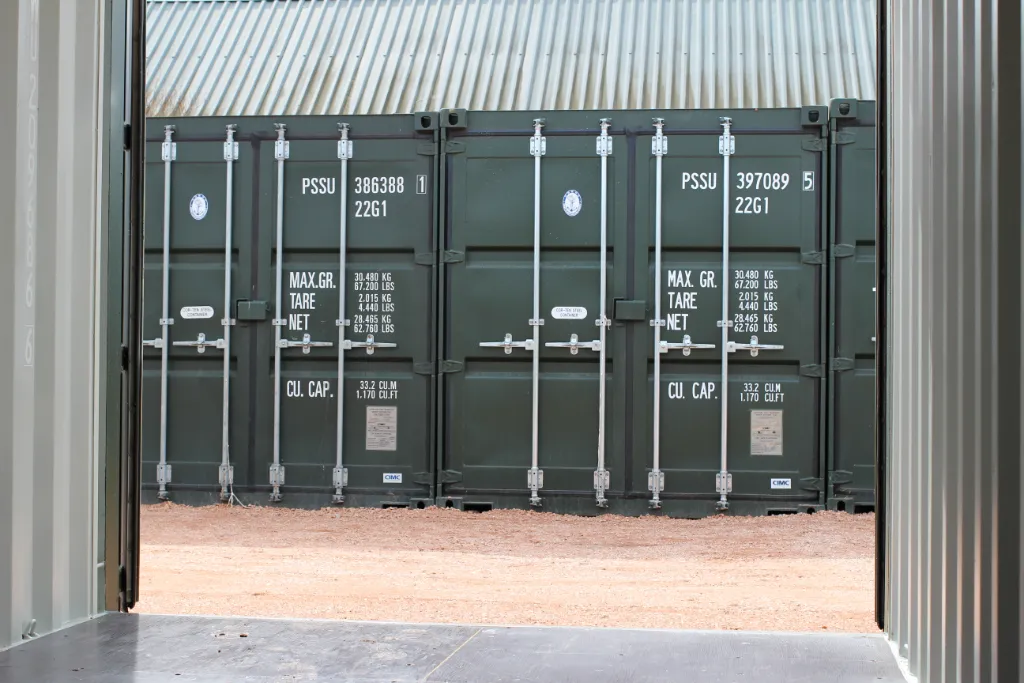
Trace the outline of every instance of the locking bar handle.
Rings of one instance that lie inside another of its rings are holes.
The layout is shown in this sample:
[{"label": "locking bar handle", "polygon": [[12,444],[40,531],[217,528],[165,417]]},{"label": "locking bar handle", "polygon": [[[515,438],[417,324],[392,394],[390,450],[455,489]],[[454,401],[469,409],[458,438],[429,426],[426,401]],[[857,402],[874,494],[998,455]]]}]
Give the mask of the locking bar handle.
[{"label": "locking bar handle", "polygon": [[784,350],[784,345],[766,344],[760,344],[756,335],[751,336],[749,344],[738,343],[733,341],[728,341],[727,352],[732,353],[738,350],[749,350],[752,357],[757,357],[759,350]]},{"label": "locking bar handle", "polygon": [[569,348],[572,355],[577,355],[580,348],[589,349],[595,351],[600,351],[602,346],[600,340],[596,340],[589,342],[580,342],[577,334],[571,334],[569,342],[549,342],[544,345],[548,347],[565,348]]},{"label": "locking bar handle", "polygon": [[205,333],[199,333],[196,340],[192,341],[176,341],[172,343],[173,346],[184,347],[195,347],[198,353],[205,353],[206,347],[212,347],[220,349],[225,349],[225,343],[223,339],[211,340],[207,340]]},{"label": "locking bar handle", "polygon": [[329,347],[333,346],[333,342],[312,341],[310,334],[304,334],[301,341],[296,341],[284,339],[279,340],[278,347],[283,349],[288,348],[295,348],[297,347],[302,349],[303,354],[309,354],[311,348],[316,347]]},{"label": "locking bar handle", "polygon": [[693,343],[691,339],[690,335],[684,335],[681,343],[676,343],[664,341],[660,341],[659,349],[660,353],[667,353],[671,350],[682,350],[683,356],[689,356],[692,349],[712,349],[716,348],[716,344],[707,344]]},{"label": "locking bar handle", "polygon": [[497,342],[479,342],[480,347],[497,348],[503,348],[506,354],[511,354],[513,348],[521,348],[528,351],[533,351],[535,347],[534,340],[530,339],[522,341],[513,341],[513,334],[506,334],[503,341]]},{"label": "locking bar handle", "polygon": [[343,340],[342,345],[342,350],[350,350],[354,348],[365,348],[367,355],[372,355],[376,348],[393,348],[397,347],[397,343],[383,342],[376,342],[373,334],[368,334],[365,341],[359,341]]}]

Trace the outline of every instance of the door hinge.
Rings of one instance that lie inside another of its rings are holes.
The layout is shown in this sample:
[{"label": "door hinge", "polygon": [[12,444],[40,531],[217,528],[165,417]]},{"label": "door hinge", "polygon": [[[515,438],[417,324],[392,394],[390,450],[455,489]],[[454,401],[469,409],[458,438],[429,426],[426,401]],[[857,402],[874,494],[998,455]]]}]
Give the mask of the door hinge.
[{"label": "door hinge", "polygon": [[127,372],[129,367],[129,353],[127,345],[121,345],[121,357],[120,359],[122,372]]},{"label": "door hinge", "polygon": [[463,362],[450,360],[441,360],[438,370],[439,374],[444,374],[462,372],[464,368]]},{"label": "door hinge", "polygon": [[433,362],[421,362],[419,363],[414,363],[413,369],[415,374],[422,375],[434,375],[436,364]]},{"label": "door hinge", "polygon": [[807,490],[820,492],[823,491],[824,485],[822,478],[807,477],[800,480],[800,488],[803,490]]},{"label": "door hinge", "polygon": [[807,139],[802,142],[802,149],[806,151],[817,152],[824,152],[826,147],[826,140],[819,138],[814,139]]},{"label": "door hinge", "polygon": [[464,262],[465,258],[464,251],[446,250],[443,253],[443,263],[459,263]]},{"label": "door hinge", "polygon": [[824,265],[825,261],[825,251],[809,251],[801,253],[801,261],[803,264],[814,265]]},{"label": "door hinge", "polygon": [[430,473],[426,472],[416,472],[412,474],[412,483],[419,485],[428,486],[434,483]]},{"label": "door hinge", "polygon": [[834,244],[832,247],[832,252],[833,258],[846,258],[854,256],[855,252],[855,246],[848,244]]},{"label": "door hinge", "polygon": [[438,145],[435,143],[420,143],[417,148],[417,154],[427,156],[436,156],[438,152]]},{"label": "door hinge", "polygon": [[465,143],[456,141],[447,141],[445,147],[445,154],[459,154],[465,152]]},{"label": "door hinge", "polygon": [[439,484],[450,484],[457,483],[462,481],[462,473],[454,470],[441,470],[438,474],[437,480]]},{"label": "door hinge", "polygon": [[436,254],[433,252],[424,252],[422,253],[417,253],[414,260],[417,265],[430,266],[434,266],[436,263]]},{"label": "door hinge", "polygon": [[808,364],[806,365],[802,365],[800,369],[800,375],[815,378],[824,378],[825,374],[823,364]]},{"label": "door hinge", "polygon": [[836,470],[829,474],[829,482],[831,486],[839,486],[851,483],[853,479],[853,475],[851,471]]},{"label": "door hinge", "polygon": [[833,358],[830,364],[830,369],[837,372],[848,371],[854,369],[854,359],[838,357],[837,358]]},{"label": "door hinge", "polygon": [[130,151],[131,147],[132,132],[131,123],[124,123],[123,128],[123,151]]},{"label": "door hinge", "polygon": [[853,144],[856,139],[856,133],[853,131],[832,131],[832,140],[833,144],[838,145]]}]

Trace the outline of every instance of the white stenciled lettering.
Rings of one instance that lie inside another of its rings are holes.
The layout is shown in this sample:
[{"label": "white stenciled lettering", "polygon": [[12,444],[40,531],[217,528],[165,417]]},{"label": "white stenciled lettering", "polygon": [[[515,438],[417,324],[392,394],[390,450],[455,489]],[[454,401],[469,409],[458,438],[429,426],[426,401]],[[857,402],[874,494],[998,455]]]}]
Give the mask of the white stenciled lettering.
[{"label": "white stenciled lettering", "polygon": [[688,320],[688,314],[671,313],[666,315],[666,326],[668,330],[675,331],[686,331]]},{"label": "white stenciled lettering", "polygon": [[289,331],[309,331],[309,314],[305,314],[289,313]]},{"label": "white stenciled lettering", "polygon": [[744,270],[738,269],[733,272],[736,297],[734,320],[734,332],[746,334],[775,333],[779,331],[774,314],[779,310],[775,292],[780,286],[773,270]]},{"label": "white stenciled lettering", "polygon": [[318,289],[336,289],[333,277],[334,273],[327,271],[293,271],[289,273],[289,287],[293,289],[301,289],[305,290]]},{"label": "white stenciled lettering", "polygon": [[712,289],[717,288],[715,284],[715,271],[701,271],[699,278],[699,283],[701,288],[705,288]]},{"label": "white stenciled lettering", "polygon": [[685,386],[684,382],[674,381],[668,383],[667,391],[669,400],[682,400],[686,398],[685,393]]},{"label": "white stenciled lettering", "polygon": [[285,397],[292,398],[329,399],[334,398],[334,394],[332,390],[332,384],[330,380],[287,380],[285,384]]},{"label": "white stenciled lettering", "polygon": [[387,177],[355,177],[355,194],[400,194],[404,193],[405,185],[405,181],[404,177],[398,176],[391,176]]},{"label": "white stenciled lettering", "polygon": [[294,310],[314,310],[316,306],[315,303],[315,292],[288,292],[291,300],[291,308]]},{"label": "white stenciled lettering", "polygon": [[717,398],[716,392],[716,383],[712,382],[693,382],[691,388],[691,397],[694,399],[707,399]]},{"label": "white stenciled lettering", "polygon": [[311,398],[329,398],[333,396],[331,392],[331,383],[327,380],[312,380],[308,382],[308,396]]},{"label": "white stenciled lettering", "polygon": [[353,334],[395,334],[394,315],[396,311],[395,298],[396,283],[393,273],[388,271],[369,271],[367,272],[354,272],[353,277],[353,288],[356,292],[356,312],[351,318]]},{"label": "white stenciled lettering", "polygon": [[302,194],[320,195],[325,194],[334,195],[336,190],[336,179],[333,177],[322,177],[318,178],[302,178]]},{"label": "white stenciled lettering", "polygon": [[387,217],[387,200],[368,200],[364,201],[355,201],[355,218],[372,218]]},{"label": "white stenciled lettering", "polygon": [[667,283],[669,287],[692,287],[691,280],[691,271],[673,270],[668,270]]},{"label": "white stenciled lettering", "polygon": [[684,172],[682,175],[682,190],[715,190],[717,186],[717,172]]},{"label": "white stenciled lettering", "polygon": [[398,381],[394,380],[360,380],[357,388],[355,391],[355,399],[360,400],[389,401],[398,401]]},{"label": "white stenciled lettering", "polygon": [[765,403],[784,403],[784,392],[783,392],[781,383],[766,383],[764,387],[764,392],[763,399]]},{"label": "white stenciled lettering", "polygon": [[770,382],[763,385],[759,383],[749,383],[745,382],[742,386],[742,390],[739,393],[739,401],[745,403],[755,403],[759,402],[776,404],[780,404],[784,402],[784,392],[781,383],[774,383]]},{"label": "white stenciled lettering", "polygon": [[669,292],[669,309],[680,309],[697,310],[696,301],[697,292],[688,291],[682,292]]},{"label": "white stenciled lettering", "polygon": [[735,198],[735,214],[759,215],[768,213],[768,197],[759,197],[741,196]]},{"label": "white stenciled lettering", "polygon": [[785,190],[789,185],[791,176],[787,173],[740,172],[736,174],[737,178],[737,183],[736,188],[740,190]]}]

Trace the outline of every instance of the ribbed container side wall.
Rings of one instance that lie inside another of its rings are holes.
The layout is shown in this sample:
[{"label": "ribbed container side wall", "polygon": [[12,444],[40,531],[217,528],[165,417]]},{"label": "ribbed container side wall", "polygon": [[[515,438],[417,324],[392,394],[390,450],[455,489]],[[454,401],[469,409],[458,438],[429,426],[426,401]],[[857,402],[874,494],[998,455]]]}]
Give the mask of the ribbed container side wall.
[{"label": "ribbed container side wall", "polygon": [[[3,0],[0,6],[0,117],[6,139],[0,161],[0,399],[0,651],[102,613],[105,601],[117,601],[117,591],[105,589],[104,578],[117,576],[117,560],[103,551],[117,544],[117,527],[103,522],[117,519],[117,496],[103,497],[117,486],[116,456],[119,443],[121,222],[123,202],[126,3],[122,0],[79,0],[71,3]],[[21,656],[17,649],[3,655],[0,678],[11,680],[8,662]]]},{"label": "ribbed container side wall", "polygon": [[830,508],[853,512],[875,508],[875,330],[876,176],[875,102],[836,99],[830,106],[831,135],[830,154],[830,360],[830,411],[828,504]]},{"label": "ribbed container side wall", "polygon": [[[150,159],[158,159],[164,125],[175,125],[176,159],[171,162],[170,248],[169,325],[166,460],[173,467],[165,490],[173,500],[204,501],[240,492],[302,506],[328,503],[418,505],[433,498],[435,295],[437,129],[436,115],[330,118],[326,117],[149,120]],[[240,147],[233,168],[230,325],[229,459],[234,478],[221,476],[224,361],[224,291],[226,184],[225,140],[231,123]],[[145,453],[147,490],[158,490],[161,349],[150,347],[147,363]],[[163,249],[160,230],[147,230],[146,310],[147,338],[159,337]],[[163,162],[152,161],[147,183],[147,217],[149,226],[163,224]],[[339,123],[347,124],[351,148],[343,182]],[[343,397],[341,465],[338,470],[338,399]],[[344,325],[338,325],[340,296],[345,298]],[[345,249],[341,250],[342,210],[346,217]],[[343,380],[339,381],[339,351],[344,354]],[[197,346],[201,332],[207,345]]]},{"label": "ribbed container side wall", "polygon": [[[533,457],[533,317],[540,318],[537,374],[537,460],[544,477],[537,496],[545,509],[595,510],[598,462],[600,353],[596,349],[602,259],[607,266],[606,315],[612,320],[605,346],[606,396],[604,433],[609,508],[629,512],[648,510],[655,420],[660,428],[660,471],[666,475],[661,504],[669,514],[701,516],[717,509],[721,446],[722,386],[722,292],[728,292],[730,361],[727,434],[732,509],[758,513],[818,508],[823,504],[824,374],[824,239],[827,109],[820,107],[775,111],[456,113],[456,125],[445,117],[444,198],[445,204],[444,357],[451,372],[444,373],[442,505],[527,505],[532,494],[527,484]],[[668,150],[662,161],[661,337],[669,346],[661,356],[659,415],[654,410],[655,157],[652,153],[653,118],[664,118]],[[600,255],[601,156],[596,152],[601,118],[612,119],[606,190],[608,252]],[[722,117],[732,117],[736,147],[727,179],[719,148]],[[539,188],[539,307],[533,308],[535,188]],[[723,208],[727,204],[731,230],[729,272],[723,273]],[[543,119],[544,152],[538,161],[530,152],[535,119]],[[685,335],[694,344],[714,344],[683,355]]]}]

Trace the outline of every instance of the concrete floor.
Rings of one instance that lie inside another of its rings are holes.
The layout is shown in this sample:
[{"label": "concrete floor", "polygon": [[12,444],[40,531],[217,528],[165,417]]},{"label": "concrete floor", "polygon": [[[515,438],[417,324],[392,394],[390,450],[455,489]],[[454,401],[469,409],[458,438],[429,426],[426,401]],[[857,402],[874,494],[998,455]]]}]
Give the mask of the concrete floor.
[{"label": "concrete floor", "polygon": [[75,681],[98,683],[329,681],[335,683],[679,683],[869,683],[900,683],[904,680],[885,641],[880,636],[723,632],[699,632],[564,628],[488,627],[111,614],[0,653],[0,680],[4,683],[61,683]]}]

